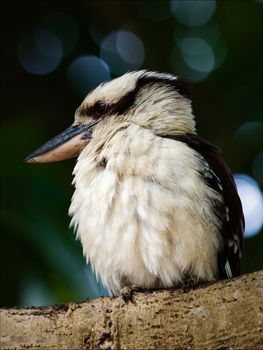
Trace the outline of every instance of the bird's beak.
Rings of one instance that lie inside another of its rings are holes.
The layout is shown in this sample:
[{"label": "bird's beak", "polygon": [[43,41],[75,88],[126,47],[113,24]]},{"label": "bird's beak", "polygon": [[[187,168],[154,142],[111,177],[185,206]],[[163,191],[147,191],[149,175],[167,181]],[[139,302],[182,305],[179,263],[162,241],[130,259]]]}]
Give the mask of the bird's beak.
[{"label": "bird's beak", "polygon": [[25,161],[31,163],[45,163],[59,161],[67,159],[78,155],[80,152],[87,144],[91,138],[91,133],[89,129],[94,125],[98,123],[99,120],[97,120],[85,125],[73,125],[68,128],[50,140],[26,158]]}]

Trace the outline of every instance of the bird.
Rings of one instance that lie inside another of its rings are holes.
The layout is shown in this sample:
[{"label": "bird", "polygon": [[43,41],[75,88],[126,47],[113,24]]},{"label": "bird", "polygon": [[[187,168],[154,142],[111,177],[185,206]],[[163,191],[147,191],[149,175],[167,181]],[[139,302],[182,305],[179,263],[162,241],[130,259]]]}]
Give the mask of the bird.
[{"label": "bird", "polygon": [[222,156],[219,148],[198,135],[188,84],[183,78],[171,74],[147,70],[129,72],[103,83],[89,93],[76,111],[74,122],[70,127],[53,138],[25,159],[30,163],[41,163],[58,161],[78,156],[73,173],[75,188],[69,210],[72,225],[82,245],[84,256],[98,278],[113,296],[121,295],[126,290],[149,290],[163,288],[191,288],[203,283],[234,277],[240,275],[240,260],[243,248],[244,217],[241,203],[231,171]]}]

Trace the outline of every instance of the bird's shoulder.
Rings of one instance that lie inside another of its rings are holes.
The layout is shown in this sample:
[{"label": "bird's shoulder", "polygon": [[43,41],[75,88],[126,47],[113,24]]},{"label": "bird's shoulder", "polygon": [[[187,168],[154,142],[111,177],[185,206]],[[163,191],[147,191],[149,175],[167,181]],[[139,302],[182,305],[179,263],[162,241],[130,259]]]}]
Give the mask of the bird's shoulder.
[{"label": "bird's shoulder", "polygon": [[201,163],[200,171],[206,184],[211,188],[222,195],[223,203],[215,203],[214,208],[215,214],[219,217],[222,222],[221,234],[223,239],[223,243],[222,248],[218,255],[219,278],[226,278],[236,276],[240,274],[240,258],[243,246],[244,217],[241,203],[233,177],[229,168],[222,156],[219,148],[206,140],[195,134],[184,134],[162,137],[182,142],[195,151]]}]

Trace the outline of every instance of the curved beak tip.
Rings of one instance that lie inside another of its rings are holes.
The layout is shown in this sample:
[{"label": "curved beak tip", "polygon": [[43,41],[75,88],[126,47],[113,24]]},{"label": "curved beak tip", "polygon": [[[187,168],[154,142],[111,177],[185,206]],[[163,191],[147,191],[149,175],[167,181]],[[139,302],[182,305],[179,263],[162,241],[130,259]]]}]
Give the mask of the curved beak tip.
[{"label": "curved beak tip", "polygon": [[29,156],[27,157],[23,160],[27,163],[33,163],[37,162],[37,157]]}]

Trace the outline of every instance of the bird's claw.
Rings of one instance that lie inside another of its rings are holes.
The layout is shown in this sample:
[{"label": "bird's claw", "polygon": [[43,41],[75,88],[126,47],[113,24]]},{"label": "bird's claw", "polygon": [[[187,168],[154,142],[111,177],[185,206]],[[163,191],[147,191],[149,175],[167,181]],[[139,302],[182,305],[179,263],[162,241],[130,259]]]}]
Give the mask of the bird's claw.
[{"label": "bird's claw", "polygon": [[130,302],[134,303],[133,298],[133,293],[136,292],[140,292],[143,290],[139,288],[134,286],[134,287],[127,286],[125,287],[121,290],[121,294],[123,299],[126,304],[130,301]]},{"label": "bird's claw", "polygon": [[189,276],[185,276],[181,285],[182,291],[184,292],[188,292],[190,290],[195,288],[198,284],[197,280],[196,279],[196,278]]},{"label": "bird's claw", "polygon": [[121,294],[123,299],[126,304],[130,301],[131,302],[133,302],[133,289],[130,287],[125,287],[121,290]]}]

